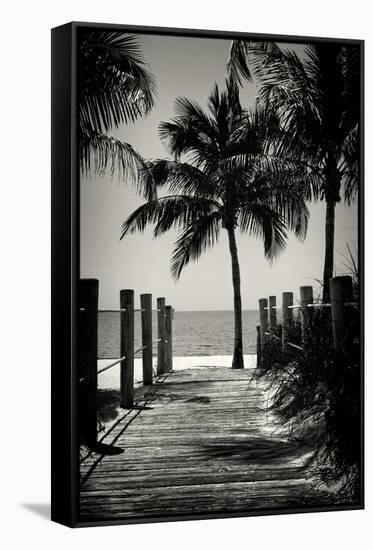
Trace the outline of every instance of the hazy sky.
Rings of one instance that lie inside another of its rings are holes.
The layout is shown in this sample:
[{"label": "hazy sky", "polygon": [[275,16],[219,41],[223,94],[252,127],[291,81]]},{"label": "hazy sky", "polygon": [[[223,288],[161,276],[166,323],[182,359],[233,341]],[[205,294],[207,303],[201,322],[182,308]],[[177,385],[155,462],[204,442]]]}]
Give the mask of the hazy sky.
[{"label": "hazy sky", "polygon": [[[100,306],[109,308],[118,306],[120,288],[134,288],[137,305],[140,293],[151,292],[154,298],[164,296],[177,310],[220,310],[233,308],[233,296],[230,258],[226,233],[222,230],[218,244],[203,255],[197,263],[191,263],[183,272],[178,283],[171,278],[169,265],[176,233],[172,231],[157,240],[153,240],[151,227],[142,234],[130,235],[119,242],[121,223],[143,201],[129,185],[109,176],[101,178],[93,176],[81,180],[81,277],[97,277],[100,282]],[[153,74],[157,81],[157,95],[155,109],[148,117],[116,130],[113,134],[133,145],[146,158],[163,158],[168,155],[158,136],[158,123],[172,118],[174,102],[179,95],[195,99],[204,107],[214,81],[223,86],[225,75],[225,67],[229,52],[230,42],[225,40],[156,36],[140,36],[139,38]],[[259,239],[238,235],[237,239],[241,271],[243,309],[257,309],[258,298],[288,290],[297,292],[301,284],[316,284],[315,279],[322,278],[324,246],[324,227],[325,203],[310,205],[311,216],[306,243],[301,243],[290,235],[286,249],[271,266],[264,257],[263,244]],[[357,244],[357,206],[350,207],[338,206],[336,213],[336,271],[341,273],[347,252],[346,243]],[[253,85],[240,92],[243,105],[251,105],[257,92]]]}]

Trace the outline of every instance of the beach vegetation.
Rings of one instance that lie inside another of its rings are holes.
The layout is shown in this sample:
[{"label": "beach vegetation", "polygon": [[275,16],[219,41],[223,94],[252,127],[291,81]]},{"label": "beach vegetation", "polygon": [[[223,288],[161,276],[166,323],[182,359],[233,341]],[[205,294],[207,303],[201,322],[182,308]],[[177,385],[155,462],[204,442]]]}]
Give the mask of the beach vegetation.
[{"label": "beach vegetation", "polygon": [[150,223],[154,225],[154,237],[158,237],[173,228],[179,231],[171,261],[171,272],[176,281],[189,262],[198,260],[203,252],[217,243],[223,229],[227,234],[231,261],[234,302],[235,335],[232,368],[243,368],[241,280],[236,236],[238,232],[263,239],[265,257],[272,262],[285,247],[289,230],[300,239],[304,239],[307,231],[308,211],[305,201],[305,191],[308,187],[305,171],[298,166],[274,155],[273,140],[277,138],[279,127],[278,117],[260,106],[251,110],[244,109],[240,102],[238,85],[231,79],[227,79],[225,89],[220,91],[216,84],[208,99],[208,110],[203,109],[196,101],[183,97],[178,98],[175,103],[175,116],[170,122],[162,122],[159,128],[160,136],[172,158],[149,161],[141,177],[149,199],[132,213],[123,223],[121,238],[137,231],[143,232]]},{"label": "beach vegetation", "polygon": [[153,109],[156,90],[155,78],[150,72],[136,36],[118,31],[84,30],[79,31],[78,62],[79,144],[79,161],[83,173],[89,173],[92,169],[98,174],[102,175],[109,169],[112,175],[117,171],[120,178],[129,179],[136,182],[138,171],[144,168],[144,162],[141,156],[132,145],[112,135],[112,131],[122,125],[133,122],[146,115]]},{"label": "beach vegetation", "polygon": [[343,200],[349,205],[355,198],[358,190],[359,180],[360,131],[359,127],[360,109],[360,59],[359,46],[334,42],[307,44],[302,55],[272,42],[241,41],[233,41],[228,66],[229,72],[238,83],[255,80],[259,86],[259,100],[271,110],[277,113],[281,121],[281,134],[277,142],[277,153],[306,167],[309,173],[310,191],[314,199],[326,201],[325,223],[325,242],[323,280],[323,301],[329,301],[329,282],[334,270],[335,207]]},{"label": "beach vegetation", "polygon": [[[360,328],[359,313],[355,308],[351,310],[350,321],[346,329],[342,349],[334,350],[330,312],[321,308],[315,309],[310,318],[310,322],[305,341],[301,340],[300,319],[295,319],[287,331],[288,341],[302,346],[303,350],[288,346],[283,347],[280,341],[274,338],[264,344],[261,367],[255,370],[255,378],[266,386],[271,397],[268,409],[275,414],[277,428],[284,436],[301,442],[312,454],[308,475],[323,490],[327,490],[336,504],[353,504],[359,502],[361,491],[361,467],[360,444],[362,435],[360,420],[361,408],[360,391],[361,377],[359,332]],[[281,322],[277,328],[277,334],[281,334]]]}]

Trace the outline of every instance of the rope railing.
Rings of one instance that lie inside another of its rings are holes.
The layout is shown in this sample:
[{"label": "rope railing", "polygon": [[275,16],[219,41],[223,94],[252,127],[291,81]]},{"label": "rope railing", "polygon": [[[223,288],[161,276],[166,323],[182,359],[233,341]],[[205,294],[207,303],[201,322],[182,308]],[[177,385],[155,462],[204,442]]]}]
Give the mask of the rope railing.
[{"label": "rope railing", "polygon": [[[286,342],[286,346],[287,345],[294,348],[299,350],[303,352],[304,348],[295,344],[290,342]],[[277,340],[281,342],[282,340],[282,338],[278,337],[278,336],[267,331],[265,331],[265,335],[266,335]]]},{"label": "rope railing", "polygon": [[98,313],[123,313],[127,311],[127,309],[125,308],[121,308],[119,309],[97,309]]},{"label": "rope railing", "polygon": [[[334,349],[340,349],[351,311],[349,308],[359,308],[358,302],[352,300],[352,279],[348,276],[330,278],[330,295],[331,299],[329,303],[314,302],[312,286],[300,286],[300,304],[294,304],[293,292],[282,292],[282,306],[276,304],[276,296],[259,299],[260,325],[257,326],[258,335],[257,340],[257,364],[259,367],[262,363],[265,345],[269,340],[274,339],[281,341],[283,351],[287,345],[299,351],[304,351],[308,344],[308,334],[311,318],[314,314],[312,309],[324,308],[330,310]],[[289,341],[293,319],[293,310],[301,310],[300,318],[302,346]],[[274,334],[277,323],[277,310],[282,311],[282,338]]]},{"label": "rope railing", "polygon": [[[81,279],[79,290],[79,309],[84,315],[79,316],[79,343],[78,350],[79,358],[79,382],[86,382],[78,389],[81,393],[79,401],[84,408],[83,420],[81,424],[81,435],[86,444],[94,446],[97,439],[97,380],[99,375],[119,365],[120,369],[119,381],[120,385],[120,407],[125,408],[132,408],[134,403],[135,365],[135,357],[142,352],[142,372],[144,385],[151,385],[153,381],[153,345],[157,345],[157,374],[161,375],[172,371],[172,329],[173,307],[166,305],[164,298],[158,298],[156,310],[152,306],[152,294],[140,294],[140,308],[134,308],[134,290],[120,290],[119,308],[99,308],[99,281],[95,279]],[[99,313],[120,313],[120,357],[99,368],[97,355],[98,343],[98,317]],[[135,350],[135,313],[141,313],[141,345]],[[153,313],[157,313],[158,325],[158,339],[153,338]]]},{"label": "rope railing", "polygon": [[[122,313],[127,311],[126,308],[121,308],[119,309],[98,309],[97,312],[100,313]],[[145,312],[149,310],[142,308],[137,308],[133,310],[135,313],[140,312]],[[85,308],[79,308],[79,312],[85,312],[88,310]],[[152,309],[151,312],[159,312],[162,310],[156,309]],[[165,312],[164,315],[166,315]]]},{"label": "rope railing", "polygon": [[[124,356],[118,359],[117,359],[108,365],[98,370],[97,371],[97,375],[98,375],[106,371],[119,364],[127,358]],[[87,379],[84,377],[83,377],[79,379],[80,384],[81,383],[83,382]]]},{"label": "rope railing", "polygon": [[134,351],[134,355],[135,355],[141,351],[142,351],[148,348],[148,346],[146,345],[144,346],[142,346],[138,348],[138,349]]},{"label": "rope railing", "polygon": [[[314,303],[310,304],[307,304],[307,307],[310,308],[325,308],[332,307],[332,304],[330,303]],[[356,302],[345,302],[341,300],[340,299],[339,303],[346,307],[358,307],[358,303]]]},{"label": "rope railing", "polygon": [[[100,309],[94,310],[98,313],[122,313],[126,311],[125,307],[120,309]],[[85,308],[79,308],[79,311],[82,312],[86,312],[89,311]]]},{"label": "rope railing", "polygon": [[[332,303],[324,303],[314,302],[316,303],[311,303],[306,305],[306,307],[311,308],[326,308],[331,307]],[[356,302],[342,302],[342,304],[346,307],[355,307],[357,308],[359,304]],[[301,309],[303,305],[299,304],[295,304],[297,305],[290,305],[286,307],[289,309]],[[277,310],[282,309],[282,306],[273,306],[269,307],[265,307],[262,309],[266,310],[277,309]]]},{"label": "rope railing", "polygon": [[300,351],[304,351],[304,348],[296,344],[289,342],[284,343],[288,346],[289,346]]},{"label": "rope railing", "polygon": [[280,341],[281,341],[281,338],[276,335],[271,333],[267,331],[265,331],[265,335],[269,336]]},{"label": "rope railing", "polygon": [[126,359],[126,356],[122,356],[122,357],[114,361],[108,365],[98,370],[97,369],[97,374],[100,374],[106,371],[119,364]]}]

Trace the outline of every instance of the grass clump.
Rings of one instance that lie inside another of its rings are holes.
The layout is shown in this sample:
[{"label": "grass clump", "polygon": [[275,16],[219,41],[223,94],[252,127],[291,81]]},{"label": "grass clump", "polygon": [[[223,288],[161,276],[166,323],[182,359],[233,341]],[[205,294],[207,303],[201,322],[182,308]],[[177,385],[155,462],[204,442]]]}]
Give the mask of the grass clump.
[{"label": "grass clump", "polygon": [[[359,501],[361,485],[360,459],[361,439],[360,412],[360,383],[361,377],[359,343],[359,316],[357,311],[351,311],[351,320],[343,340],[342,349],[336,351],[333,347],[332,330],[329,311],[315,310],[311,318],[309,328],[304,336],[303,351],[286,346],[283,351],[280,341],[274,338],[264,345],[261,367],[256,371],[256,377],[267,382],[271,389],[272,397],[270,408],[274,411],[282,426],[287,429],[290,437],[302,440],[314,450],[312,474],[320,485],[326,487],[335,497],[335,502],[353,504]],[[295,321],[288,331],[288,341],[301,345],[301,335],[299,322]],[[275,333],[280,334],[281,330],[278,326]]]}]

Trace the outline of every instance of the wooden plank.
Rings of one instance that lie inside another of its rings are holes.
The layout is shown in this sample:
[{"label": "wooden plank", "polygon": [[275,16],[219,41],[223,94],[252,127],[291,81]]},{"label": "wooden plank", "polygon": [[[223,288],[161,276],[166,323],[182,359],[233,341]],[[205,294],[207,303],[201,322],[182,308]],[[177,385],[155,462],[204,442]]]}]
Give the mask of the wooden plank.
[{"label": "wooden plank", "polygon": [[144,349],[142,351],[143,379],[143,385],[151,385],[153,381],[153,356],[152,347],[153,343],[152,326],[152,294],[140,294],[141,312],[142,338],[142,345]]},{"label": "wooden plank", "polygon": [[343,341],[346,335],[346,331],[350,313],[349,308],[344,305],[346,303],[351,303],[353,295],[352,284],[352,278],[349,276],[338,276],[330,279],[329,283],[330,287],[331,303],[331,314],[333,330],[333,343],[335,349],[343,352]]},{"label": "wooden plank", "polygon": [[171,305],[166,305],[165,310],[165,326],[166,338],[167,342],[165,348],[166,346],[166,372],[171,372],[173,369],[173,359],[172,336],[173,338],[172,329],[172,325],[173,309]]},{"label": "wooden plank", "polygon": [[260,321],[260,335],[262,350],[264,345],[268,340],[268,335],[267,335],[269,328],[268,324],[269,320],[268,309],[268,298],[262,298],[258,300],[259,307]]},{"label": "wooden plank", "polygon": [[160,375],[166,373],[166,340],[165,303],[165,298],[159,297],[157,300],[157,308],[158,316],[157,314],[158,324],[158,337],[157,360],[157,374]]},{"label": "wooden plank", "polygon": [[97,311],[98,307],[99,283],[98,279],[81,279],[79,282],[79,293],[78,298],[79,302],[78,331],[78,370],[80,383],[79,384],[79,430],[80,436],[90,448],[96,444],[97,428],[97,357],[98,335],[98,318]]},{"label": "wooden plank", "polygon": [[286,344],[288,340],[288,333],[289,327],[293,321],[293,309],[290,308],[294,303],[294,298],[292,292],[283,292],[282,295],[282,347],[284,351],[286,348]]},{"label": "wooden plank", "polygon": [[277,317],[276,300],[276,296],[271,295],[273,296],[269,296],[268,304],[269,312],[269,325],[271,337],[273,335],[277,325]]},{"label": "wooden plank", "polygon": [[308,336],[308,331],[309,327],[310,319],[313,313],[312,308],[309,308],[308,305],[313,303],[313,286],[300,286],[300,295],[301,315],[302,337],[303,346],[307,346]]},{"label": "wooden plank", "polygon": [[126,358],[121,362],[120,375],[120,404],[122,408],[130,408],[133,406],[134,392],[134,291],[130,289],[120,291],[120,308],[124,310],[121,314],[120,331],[120,356]]},{"label": "wooden plank", "polygon": [[297,442],[289,441],[273,430],[277,427],[273,416],[265,412],[266,390],[252,380],[252,371],[223,368],[201,368],[175,372],[158,379],[145,393],[143,388],[134,396],[137,404],[146,403],[149,408],[139,411],[132,411],[115,426],[104,440],[107,444],[113,441],[124,449],[123,455],[101,457],[95,453],[81,467],[81,475],[87,477],[81,487],[81,520],[96,519],[123,519],[137,516],[150,517],[168,514],[184,514],[262,509],[288,506],[321,505],[328,502],[329,495],[319,491],[308,477],[310,452]]}]

